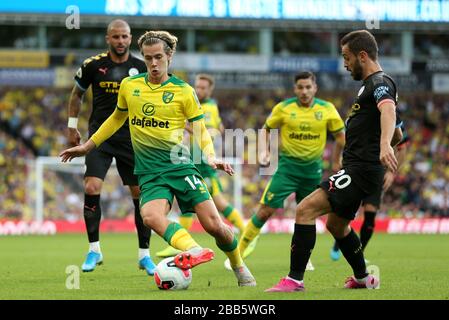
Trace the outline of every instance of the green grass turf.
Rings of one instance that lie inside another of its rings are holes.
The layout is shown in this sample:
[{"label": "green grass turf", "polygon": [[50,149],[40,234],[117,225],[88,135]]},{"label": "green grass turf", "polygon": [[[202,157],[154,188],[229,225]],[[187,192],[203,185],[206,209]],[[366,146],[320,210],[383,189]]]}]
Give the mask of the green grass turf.
[{"label": "green grass turf", "polygon": [[[449,281],[449,235],[397,235],[375,234],[366,251],[366,257],[380,269],[381,286],[380,290],[346,290],[342,288],[346,276],[352,273],[344,258],[337,262],[331,261],[328,254],[333,240],[329,235],[318,235],[312,260],[316,270],[312,272],[306,272],[305,283],[307,291],[287,294],[264,293],[263,290],[273,285],[283,276],[287,274],[289,267],[289,251],[291,234],[261,235],[256,251],[247,259],[247,263],[257,280],[259,286],[251,288],[239,288],[232,273],[223,268],[224,254],[217,249],[212,238],[205,234],[194,234],[195,239],[204,246],[209,246],[215,250],[217,256],[213,262],[199,266],[193,270],[193,282],[187,291],[160,291],[155,285],[152,277],[148,277],[145,272],[137,270],[137,240],[135,234],[101,234],[102,251],[104,255],[104,264],[91,273],[80,273],[80,290],[70,290],[66,288],[66,267],[70,265],[81,265],[87,250],[87,243],[85,234],[73,235],[4,237],[0,238],[0,271],[1,279],[0,299],[140,299],[185,300],[210,299],[219,300],[234,299],[239,300],[276,299],[432,299],[449,299],[448,285]],[[166,246],[158,235],[153,235],[151,245],[153,254]]]}]

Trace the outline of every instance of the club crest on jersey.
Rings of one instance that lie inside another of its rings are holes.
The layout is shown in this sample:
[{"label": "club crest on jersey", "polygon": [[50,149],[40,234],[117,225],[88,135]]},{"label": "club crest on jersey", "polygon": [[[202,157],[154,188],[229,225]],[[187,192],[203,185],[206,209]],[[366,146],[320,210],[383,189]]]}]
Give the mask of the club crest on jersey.
[{"label": "club crest on jersey", "polygon": [[128,72],[129,76],[134,76],[138,74],[139,74],[139,72],[137,68],[131,67],[133,68],[130,68]]},{"label": "club crest on jersey", "polygon": [[314,113],[315,117],[316,120],[321,121],[323,119],[323,115],[322,111],[318,111]]},{"label": "club crest on jersey", "polygon": [[162,98],[163,102],[167,104],[171,102],[172,101],[174,97],[174,93],[168,91],[164,91],[163,94]]},{"label": "club crest on jersey", "polygon": [[147,103],[142,106],[142,112],[147,116],[151,116],[155,114],[155,107],[154,105],[150,103]]}]

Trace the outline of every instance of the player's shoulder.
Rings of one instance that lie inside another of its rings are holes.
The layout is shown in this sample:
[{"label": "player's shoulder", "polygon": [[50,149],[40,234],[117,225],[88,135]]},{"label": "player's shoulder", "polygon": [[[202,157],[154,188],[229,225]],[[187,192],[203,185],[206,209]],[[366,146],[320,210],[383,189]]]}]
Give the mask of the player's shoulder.
[{"label": "player's shoulder", "polygon": [[131,53],[130,54],[130,59],[133,65],[135,65],[142,68],[146,68],[146,64],[145,63],[142,59]]},{"label": "player's shoulder", "polygon": [[374,74],[369,78],[369,82],[375,87],[382,84],[387,84],[393,86],[395,86],[395,82],[391,76],[382,71]]},{"label": "player's shoulder", "polygon": [[297,105],[297,97],[292,97],[281,101],[281,102],[276,105],[283,109],[285,108],[292,105],[293,104]]},{"label": "player's shoulder", "polygon": [[171,75],[167,82],[174,86],[183,88],[192,89],[193,89],[188,83],[183,80],[179,78],[174,75]]},{"label": "player's shoulder", "polygon": [[103,60],[108,59],[108,54],[107,52],[103,52],[94,56],[92,56],[84,60],[82,65],[85,67],[96,64]]},{"label": "player's shoulder", "polygon": [[317,98],[314,99],[314,104],[325,108],[335,108],[334,104],[332,102],[325,100]]},{"label": "player's shoulder", "polygon": [[217,108],[218,108],[218,104],[216,100],[212,98],[210,98],[206,100],[205,103],[212,107]]},{"label": "player's shoulder", "polygon": [[142,72],[144,73],[140,73],[136,75],[130,76],[127,77],[122,80],[123,81],[131,82],[141,80],[145,80],[146,75],[147,77],[147,72]]}]

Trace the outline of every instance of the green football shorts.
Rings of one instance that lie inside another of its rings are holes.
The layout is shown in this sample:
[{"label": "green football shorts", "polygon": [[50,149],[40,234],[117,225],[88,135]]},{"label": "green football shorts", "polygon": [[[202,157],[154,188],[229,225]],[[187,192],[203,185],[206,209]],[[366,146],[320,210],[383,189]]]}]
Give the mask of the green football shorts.
[{"label": "green football shorts", "polygon": [[195,205],[204,201],[212,199],[211,198],[205,182],[196,169],[189,168],[166,172],[156,175],[152,174],[144,175],[139,175],[139,185],[141,190],[140,201],[140,207],[151,200],[162,199],[167,199],[171,207],[174,196],[177,199],[181,212],[195,212],[193,209]]},{"label": "green football shorts", "polygon": [[288,196],[294,192],[296,193],[296,203],[298,203],[304,198],[316,189],[321,181],[321,178],[305,178],[289,175],[285,172],[280,172],[278,169],[267,185],[260,201],[260,203],[273,208],[284,208],[284,201]]}]

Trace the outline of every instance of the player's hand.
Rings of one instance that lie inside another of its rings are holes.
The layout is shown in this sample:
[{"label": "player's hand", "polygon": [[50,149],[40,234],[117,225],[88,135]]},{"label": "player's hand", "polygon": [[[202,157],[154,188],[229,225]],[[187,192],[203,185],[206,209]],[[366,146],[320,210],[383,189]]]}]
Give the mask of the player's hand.
[{"label": "player's hand", "polygon": [[70,161],[75,158],[78,157],[86,155],[89,151],[95,147],[95,144],[90,140],[87,141],[87,142],[79,146],[73,147],[65,150],[60,153],[61,161],[64,162]]},{"label": "player's hand", "polygon": [[394,151],[390,144],[381,144],[380,149],[380,160],[383,165],[389,170],[394,173],[396,172],[398,164],[397,160],[394,154]]},{"label": "player's hand", "polygon": [[264,166],[268,166],[270,162],[270,152],[266,150],[262,150],[264,151],[261,151],[259,159],[260,163],[260,165]]},{"label": "player's hand", "polygon": [[80,145],[80,132],[75,128],[68,128],[68,142],[69,146],[76,146]]},{"label": "player's hand", "polygon": [[234,171],[231,165],[221,160],[219,160],[214,157],[209,157],[208,160],[208,164],[214,169],[225,171],[228,175],[232,176],[234,173]]},{"label": "player's hand", "polygon": [[390,188],[394,181],[395,175],[394,173],[388,170],[385,172],[384,179],[383,190],[386,191]]}]

